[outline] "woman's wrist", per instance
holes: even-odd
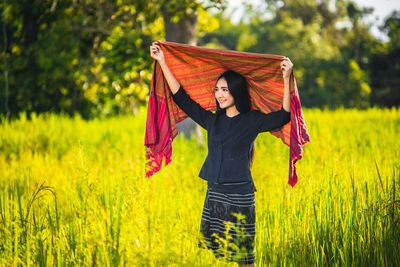
[[[165,59],[161,59],[163,60],[158,60],[158,62],[162,68],[163,67],[166,66],[166,62]]]
[[[166,60],[159,60],[158,63],[160,64],[161,68],[162,69],[164,73],[169,70],[168,66],[165,61]]]
[[[290,81],[290,76],[288,77],[283,77],[284,83],[289,83]]]

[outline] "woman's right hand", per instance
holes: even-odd
[[[151,46],[150,47],[150,53],[151,57],[158,61],[160,63],[164,62],[165,61],[164,54],[160,46],[155,43],[157,42],[153,42]]]
[[[164,76],[168,83],[170,89],[173,94],[174,94],[179,90],[180,86],[179,82],[176,79],[167,65],[165,61],[164,53],[163,52],[160,46],[155,42],[154,41],[150,47],[150,55],[156,60],[157,60],[163,72]]]

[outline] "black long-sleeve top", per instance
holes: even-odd
[[[266,132],[279,129],[290,121],[290,112],[285,111],[283,107],[278,111],[272,112],[265,114],[257,110],[252,110],[245,113],[240,113],[233,117],[227,117],[225,109],[215,113],[205,110],[186,93],[181,85],[179,89],[172,97],[175,103],[190,117],[203,128],[207,130],[208,136],[208,155],[199,173],[199,177],[205,180],[210,184],[235,183],[247,182],[251,187],[253,192],[256,191],[251,174],[250,167],[250,159],[252,144],[259,133]]]

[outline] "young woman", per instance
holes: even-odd
[[[238,262],[240,266],[255,266],[255,251],[254,246],[256,214],[254,196],[255,188],[250,170],[253,154],[253,144],[256,136],[260,133],[279,129],[290,121],[289,80],[293,65],[287,57],[280,64],[282,70],[284,82],[284,95],[282,108],[278,111],[265,114],[257,110],[250,110],[250,101],[245,78],[241,75],[233,71],[226,71],[217,79],[215,87],[215,95],[217,106],[217,111],[213,113],[204,109],[188,95],[173,75],[166,63],[163,52],[157,44],[153,43],[150,47],[150,54],[160,65],[170,88],[174,102],[189,116],[201,126],[207,130],[208,136],[208,155],[201,169],[199,176],[208,181],[208,186],[204,204],[200,228],[201,236],[198,246],[211,249],[217,257],[224,257],[229,260]]]

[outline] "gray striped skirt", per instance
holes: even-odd
[[[240,193],[228,193],[208,186],[202,214],[200,229],[201,236],[198,243],[199,247],[211,249],[217,258],[222,257],[228,260],[244,264],[250,264],[255,262],[255,251],[254,247],[256,214],[255,207],[255,196],[254,192]]]

